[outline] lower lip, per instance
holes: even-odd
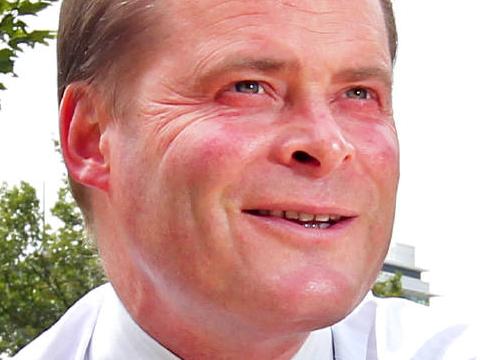
[[[263,216],[259,216],[243,213],[254,226],[264,231],[269,232],[277,238],[284,239],[289,242],[311,243],[324,242],[335,242],[345,237],[358,218],[356,217],[351,217],[341,221],[325,229],[317,228],[308,228],[300,224],[279,217]]]

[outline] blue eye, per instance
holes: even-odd
[[[356,87],[358,88],[353,88],[347,91],[346,94],[347,97],[352,99],[363,100],[367,100],[372,98],[371,94],[370,94],[369,90],[361,87]]]
[[[265,91],[263,87],[259,82],[255,81],[241,81],[236,83],[235,82],[234,88],[236,92],[248,94],[260,94],[265,93]]]

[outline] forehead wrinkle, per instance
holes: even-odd
[[[211,11],[210,12],[219,10],[223,12],[226,5],[229,8],[233,7],[236,4],[244,5],[247,2],[244,0],[221,0],[216,3],[210,5],[207,11]],[[197,10],[203,11],[202,6],[203,6],[202,2],[197,0],[192,0],[194,1],[189,1],[190,4],[196,5],[194,10],[199,11]]]
[[[228,58],[224,61],[217,67],[207,72],[207,77],[210,72],[216,73],[217,71],[224,72],[232,72],[240,70],[252,70],[262,72],[278,72],[287,68],[299,67],[296,62],[289,62],[285,60],[276,59],[268,57],[259,58],[253,57],[249,57],[239,58],[235,57],[235,58],[228,59]]]
[[[332,34],[339,34],[343,33],[345,29],[356,28],[363,28],[374,37],[386,29],[383,16],[383,12],[380,8],[380,1],[375,1],[376,5],[379,9],[378,12],[367,9],[358,4],[350,4],[346,1],[336,0],[339,2],[328,5],[328,2],[314,1],[283,0],[279,3],[284,7],[288,8],[290,23],[304,30],[324,36],[326,36],[324,40],[328,40],[328,36]],[[352,11],[359,16],[354,23],[352,21]],[[305,21],[306,17],[317,19],[314,21]],[[307,22],[310,26],[306,26]]]
[[[337,37],[345,33],[345,30],[353,28],[362,33],[362,38],[363,39],[355,39],[356,41],[365,39],[363,37],[367,36],[373,40],[376,40],[382,33],[383,28],[378,28],[376,24],[367,21],[355,22],[346,22],[342,19],[335,18],[335,12],[324,12],[324,17],[314,26],[306,26],[303,19],[292,19],[291,24],[292,25],[300,29],[305,30],[311,33],[322,35],[321,42],[338,41]],[[352,37],[352,33],[347,36]],[[331,13],[332,17],[328,17]]]
[[[302,8],[297,5],[299,4],[295,4],[291,1],[287,1],[283,0],[285,1],[281,1],[281,5],[288,8],[290,8],[286,10],[293,9],[300,12],[310,15],[326,15],[330,13],[334,13],[331,11],[321,11],[310,9]]]
[[[257,12],[251,11],[242,13],[232,14],[225,16],[219,17],[210,23],[202,26],[207,35],[205,36],[214,38],[218,36],[217,29],[221,29],[222,35],[226,37],[231,33],[234,37],[240,33],[245,32],[252,29],[257,30],[261,24],[265,24],[265,20],[268,16],[268,12]]]
[[[244,0],[224,0],[219,2],[214,1],[210,6],[206,7],[204,2],[201,1],[193,2],[194,6],[186,12],[180,12],[180,17],[183,17],[183,23],[187,24],[190,28],[189,30],[198,28],[207,29],[214,28],[228,22],[233,22],[246,19],[251,18],[251,21],[258,21],[260,16],[264,16],[269,14],[269,11],[258,6],[244,6],[249,4],[249,2]],[[251,1],[250,5],[256,5],[256,2]],[[206,19],[208,23],[204,23]]]

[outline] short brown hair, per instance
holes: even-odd
[[[394,63],[396,58],[397,52],[398,41],[398,37],[395,18],[391,0],[380,0],[382,6],[387,32],[389,39],[389,47],[392,63]]]
[[[77,81],[101,82],[115,71],[117,64],[125,60],[127,54],[136,43],[142,34],[157,20],[154,16],[152,9],[160,0],[63,0],[61,11],[57,46],[58,68],[58,97],[62,98],[66,87],[70,84]],[[389,38],[389,46],[392,62],[395,60],[397,48],[397,34],[394,15],[391,0],[380,0],[384,15]],[[83,186],[70,179],[70,183],[73,195],[82,210],[87,225],[91,225],[94,221],[91,217],[87,189]],[[110,94],[113,102],[115,94]]]
[[[155,20],[152,13],[152,8],[157,0],[63,0],[61,9],[57,45],[57,55],[58,71],[57,75],[59,100],[61,100],[65,90],[68,85],[78,81],[83,81],[101,83],[118,71],[119,63],[126,60],[126,55],[135,45],[140,36]],[[76,182],[70,176],[69,181],[73,195],[81,209],[87,226],[92,225],[94,221],[91,217],[88,191],[86,187]],[[112,86],[109,90],[110,104],[114,101],[115,86],[114,81],[109,81]]]

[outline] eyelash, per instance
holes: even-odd
[[[347,98],[356,100],[361,101],[365,101],[370,100],[378,98],[377,97],[376,93],[372,90],[368,88],[360,86],[355,86],[357,87],[349,88],[343,95]],[[366,97],[365,98],[362,96],[354,93],[359,92],[357,91],[361,91],[364,92]]]
[[[232,85],[230,89],[235,92],[251,95],[263,94],[267,93],[265,87],[261,82],[253,80],[243,80],[245,81],[240,81],[236,82]],[[242,92],[240,89],[241,86],[247,86],[246,92]]]

